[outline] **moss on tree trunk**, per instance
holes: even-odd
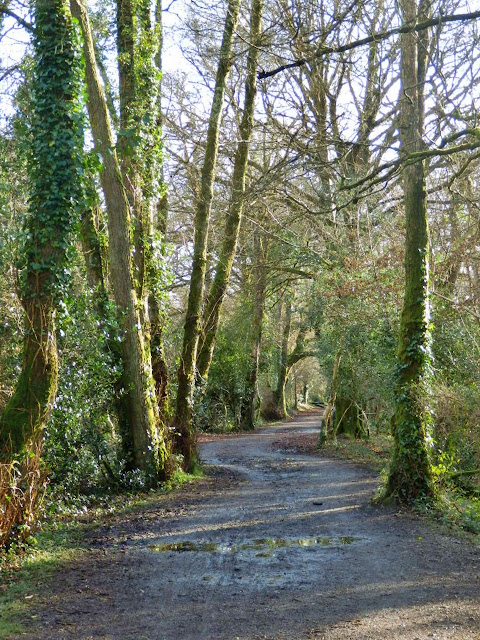
[[[267,278],[266,260],[267,254],[266,241],[260,236],[260,231],[257,227],[254,232],[254,263],[253,276],[255,280],[254,295],[254,309],[249,369],[246,381],[244,397],[242,401],[240,423],[243,430],[254,430],[257,424],[260,408],[260,398],[258,388],[258,378],[260,351],[262,337]]]
[[[85,0],[71,0],[72,12],[79,21],[83,34],[85,66],[88,94],[87,104],[96,150],[102,157],[101,178],[108,218],[109,238],[110,276],[122,334],[122,354],[125,389],[125,400],[128,404],[128,411],[133,448],[133,458],[136,467],[146,472],[151,482],[164,478],[170,470],[169,449],[165,431],[160,423],[151,368],[151,355],[148,341],[145,337],[141,305],[134,284],[131,259],[132,251],[131,224],[129,205],[116,153],[106,104],[96,66],[92,36]]]
[[[200,338],[197,361],[197,377],[204,388],[212,359],[222,306],[227,288],[236,251],[245,195],[245,184],[250,142],[254,121],[255,96],[257,92],[256,81],[259,52],[259,42],[261,27],[263,0],[253,0],[252,4],[249,40],[250,44],[247,62],[247,74],[245,84],[245,100],[242,118],[239,129],[239,142],[235,156],[230,200],[226,220],[224,236],[219,258],[216,265],[214,280],[206,301],[205,310],[203,314],[203,340]]]
[[[207,244],[210,214],[213,195],[213,186],[217,161],[219,130],[227,77],[232,63],[232,42],[238,19],[240,0],[229,0],[215,84],[215,88],[207,134],[206,150],[201,175],[201,184],[195,219],[194,251],[184,330],[183,344],[178,371],[178,385],[175,418],[173,422],[174,432],[174,444],[176,452],[183,456],[184,469],[188,471],[194,469],[197,463],[196,435],[192,420],[193,414],[193,399],[196,370],[195,372],[200,326],[200,318],[203,300],[207,259]]]
[[[276,389],[275,388],[274,397],[275,411],[278,418],[284,418],[287,416],[286,395],[285,393],[289,370],[288,363],[288,345],[291,327],[292,307],[291,299],[289,297],[285,302],[285,316],[283,330],[279,372]]]
[[[405,503],[410,503],[419,497],[431,497],[434,492],[431,467],[427,447],[427,433],[431,416],[427,408],[429,355],[430,351],[429,324],[429,266],[428,262],[429,240],[424,169],[423,162],[418,162],[406,164],[404,171],[404,203],[406,222],[405,255],[405,289],[400,328],[394,422],[394,447],[385,494]],[[401,141],[403,154],[419,152],[422,148],[423,98],[423,86],[425,65],[423,48],[419,51],[418,36],[414,32],[401,35],[402,63]],[[418,18],[416,0],[403,0],[402,6],[404,22],[413,22]]]
[[[103,344],[105,349],[109,352],[114,366],[123,373],[114,381],[114,406],[121,443],[122,455],[126,470],[131,472],[135,467],[133,452],[133,440],[130,426],[131,422],[129,403],[125,395],[126,382],[123,372],[123,363],[121,337],[110,325],[112,311],[108,296],[104,274],[104,258],[98,231],[98,221],[101,214],[93,181],[93,176],[90,176],[88,195],[92,205],[85,209],[82,214],[80,238],[87,271],[87,281],[92,291],[93,301],[100,325],[108,336]]]
[[[82,139],[80,123],[80,48],[74,31],[68,4],[65,0],[38,0],[35,4],[35,42],[33,76],[31,92],[32,129],[29,168],[30,199],[24,251],[25,277],[21,291],[26,321],[22,370],[14,393],[0,417],[0,452],[7,457],[22,453],[28,448],[40,445],[44,428],[49,420],[57,390],[58,364],[55,334],[55,311],[65,292],[68,282],[65,273],[70,256],[73,229],[77,218],[75,206],[80,198],[82,166]]]
[[[367,434],[360,410],[354,399],[337,395],[335,399],[335,416],[333,428],[335,435],[343,435],[355,439],[366,437]]]
[[[34,443],[40,442],[44,428],[50,417],[57,390],[58,374],[58,362],[55,335],[53,305],[48,301],[32,300],[25,305],[26,319],[26,332],[22,370],[16,385],[15,391],[6,406],[0,419],[0,451],[8,456],[20,454]]]

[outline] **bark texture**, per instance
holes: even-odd
[[[0,418],[0,456],[8,459],[22,453],[34,443],[39,442],[50,417],[58,386],[58,361],[55,337],[54,310],[51,298],[36,295],[35,299],[23,302],[27,322],[22,369],[13,395],[7,404]]]
[[[149,308],[152,369],[157,395],[157,400],[161,419],[166,422],[166,417],[169,412],[169,395],[168,391],[169,375],[164,349],[165,318],[162,307],[162,300],[155,286],[150,286],[148,304]],[[168,200],[166,190],[156,202],[156,214],[153,218],[149,235],[152,240],[156,231],[163,241],[167,229],[168,207]],[[158,37],[155,59],[155,63],[158,73],[162,72],[163,31],[162,14],[162,0],[158,0],[155,4],[155,29]],[[162,101],[162,86],[160,77],[160,84],[157,96],[156,114],[157,118],[157,127],[161,130],[163,122]],[[151,250],[147,264],[148,280],[158,282],[158,269],[152,269],[154,261],[154,252]],[[161,184],[164,189],[163,161],[160,168],[160,178]],[[163,264],[166,257],[163,244],[160,257]]]
[[[202,168],[200,194],[197,204],[195,220],[194,252],[184,331],[183,345],[178,372],[178,387],[175,417],[173,422],[174,432],[174,443],[176,452],[182,455],[185,470],[191,470],[195,467],[197,459],[195,432],[192,422],[192,410],[195,379],[195,371],[200,324],[200,317],[203,301],[207,256],[207,242],[215,172],[218,150],[219,128],[225,93],[226,80],[231,66],[232,42],[238,19],[240,0],[229,0],[215,84],[215,88],[208,129],[205,155]]]
[[[335,399],[334,439],[339,435],[343,435],[349,438],[356,439],[367,436],[362,414],[354,398],[344,397],[337,395]]]
[[[288,298],[285,302],[285,316],[283,328],[279,374],[276,389],[274,395],[274,401],[278,418],[283,418],[287,416],[286,398],[285,391],[289,371],[288,362],[288,345],[291,328],[292,306],[291,300]]]
[[[400,337],[398,351],[398,373],[394,422],[394,449],[387,484],[386,492],[401,502],[409,503],[420,497],[429,497],[433,495],[433,481],[426,440],[428,425],[431,417],[427,408],[429,354],[430,354],[428,289],[429,285],[429,241],[424,170],[423,161],[406,164],[404,171],[404,204],[406,220],[405,257],[405,289],[400,328]],[[421,51],[419,56],[418,36],[413,32],[402,35],[402,83],[401,134],[402,150],[404,154],[414,153],[422,150],[423,98],[423,86],[426,64]],[[402,5],[404,22],[414,23],[417,18],[416,0],[403,0]]]
[[[129,421],[134,449],[133,455],[136,467],[148,472],[152,478],[164,477],[168,469],[168,450],[164,432],[160,428],[151,368],[150,352],[144,338],[140,307],[133,280],[131,259],[132,247],[129,203],[123,183],[110,125],[107,106],[102,90],[96,66],[93,44],[85,0],[71,0],[72,12],[79,21],[84,41],[84,56],[88,95],[87,106],[96,150],[102,159],[101,180],[107,209],[109,233],[110,276],[115,300],[123,333],[122,350],[124,377],[127,384],[125,394],[128,399]]]
[[[96,190],[92,184],[90,196],[93,204],[84,210],[82,214],[80,238],[87,271],[87,281],[92,293],[93,304],[101,327],[109,323],[109,317],[111,313],[106,283],[104,264],[104,258],[98,232],[98,221],[101,215],[99,205],[96,201]],[[106,332],[109,336],[105,343],[105,348],[110,354],[113,363],[122,373],[115,382],[113,403],[122,444],[122,450],[126,471],[134,470],[135,464],[133,456],[134,449],[129,418],[129,403],[124,393],[126,382],[123,375],[123,368],[122,347],[119,334],[110,326]]]
[[[214,279],[206,301],[203,317],[202,335],[199,344],[197,363],[197,376],[201,385],[205,386],[213,354],[222,305],[228,284],[237,246],[245,195],[245,182],[248,160],[250,141],[254,123],[255,98],[257,91],[256,77],[257,73],[263,4],[263,0],[253,0],[252,3],[249,41],[250,45],[247,61],[247,74],[245,84],[245,98],[243,114],[239,129],[239,140],[237,150],[235,155],[231,195],[227,214],[223,241],[216,267]]]
[[[261,236],[258,227],[254,233],[254,266],[253,273],[255,281],[254,294],[254,308],[249,370],[246,382],[245,393],[242,403],[240,423],[243,430],[253,430],[257,425],[260,407],[260,401],[258,385],[259,362],[263,325],[267,278],[267,271],[266,264],[267,252],[266,241]]]

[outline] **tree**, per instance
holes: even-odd
[[[200,325],[200,319],[204,292],[207,255],[207,245],[209,221],[213,195],[212,191],[215,173],[218,150],[219,127],[223,104],[227,76],[232,62],[231,54],[233,37],[238,19],[240,0],[229,0],[218,64],[214,94],[208,128],[206,148],[202,168],[200,191],[196,205],[194,251],[184,330],[183,346],[178,371],[178,386],[175,417],[173,422],[175,450],[183,456],[184,469],[190,471],[197,465],[197,457],[194,428],[192,424],[192,411],[195,380],[195,371]]]
[[[400,326],[400,338],[398,350],[398,372],[393,433],[395,445],[388,478],[386,493],[408,504],[417,498],[430,498],[434,492],[431,467],[426,440],[431,419],[428,408],[430,343],[429,258],[429,240],[424,169],[423,160],[406,164],[404,171],[404,203],[406,222],[405,253],[405,291]],[[401,144],[405,154],[421,151],[424,117],[424,103],[423,92],[426,64],[426,46],[413,31],[401,35],[402,63]],[[421,0],[419,8],[414,0],[402,0],[402,10],[404,22],[413,24],[427,12],[428,2]]]
[[[256,79],[260,45],[261,25],[263,5],[263,0],[253,0],[252,3],[246,78],[245,83],[245,99],[242,117],[239,129],[239,140],[235,157],[232,179],[231,192],[226,221],[223,240],[215,270],[214,279],[205,301],[205,309],[202,315],[202,334],[199,344],[197,360],[197,375],[200,386],[205,384],[213,353],[222,305],[228,284],[237,246],[245,195],[245,187],[250,139],[253,131],[256,88]]]
[[[254,231],[253,245],[254,261],[252,273],[254,302],[249,371],[247,376],[244,396],[241,409],[241,427],[245,430],[253,430],[257,425],[260,406],[260,396],[258,386],[260,353],[263,327],[267,280],[267,269],[266,262],[268,254],[268,240],[257,226]]]
[[[166,224],[166,198],[164,193],[161,130],[161,53],[162,41],[161,2],[155,6],[155,17],[152,22],[149,0],[134,2],[127,0],[118,0],[117,5],[117,56],[119,75],[119,99],[120,111],[118,137],[118,150],[122,176],[129,202],[133,226],[132,242],[134,249],[133,265],[135,282],[146,343],[146,348],[150,350],[159,412],[163,422],[167,403],[167,368],[164,360],[162,339],[164,319],[161,311],[164,283],[162,279],[164,258],[161,250]]]
[[[15,455],[35,446],[40,446],[43,431],[51,413],[57,389],[58,373],[55,321],[56,312],[68,285],[68,266],[72,250],[72,235],[78,216],[83,171],[80,56],[80,48],[66,0],[38,0],[35,5],[35,52],[31,107],[32,116],[30,140],[31,144],[29,175],[31,189],[29,215],[26,226],[21,297],[25,313],[26,323],[22,371],[13,394],[0,417],[0,448],[9,455]]]
[[[72,0],[72,13],[80,22],[84,43],[83,48],[88,94],[87,105],[96,151],[102,159],[100,176],[105,199],[108,219],[110,271],[114,298],[123,335],[122,348],[125,392],[128,400],[128,414],[129,434],[123,434],[125,453],[131,455],[135,466],[148,474],[152,482],[168,474],[170,462],[166,434],[160,422],[151,367],[151,358],[148,340],[146,340],[140,301],[135,287],[133,269],[130,207],[115,149],[107,106],[96,67],[95,55],[87,8],[83,0]]]

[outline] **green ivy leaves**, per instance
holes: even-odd
[[[30,133],[31,146],[28,165],[31,189],[29,203],[30,216],[27,221],[26,239],[22,264],[24,273],[23,290],[24,297],[51,296],[58,301],[64,294],[64,290],[70,278],[68,267],[73,251],[73,231],[78,223],[79,207],[83,200],[83,125],[84,119],[80,97],[82,92],[82,64],[79,35],[71,18],[67,2],[63,0],[38,0],[36,6],[36,20],[34,65],[30,107],[31,112]]]

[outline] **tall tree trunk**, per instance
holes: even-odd
[[[245,84],[245,100],[242,118],[239,129],[239,140],[235,157],[232,181],[232,187],[222,246],[215,270],[215,276],[207,298],[203,315],[202,338],[200,338],[197,361],[197,378],[201,385],[205,386],[213,354],[223,300],[227,288],[236,251],[245,195],[245,182],[247,167],[250,141],[254,123],[254,111],[257,88],[256,84],[263,4],[263,0],[252,0],[250,32],[249,40],[250,44],[247,62],[247,72]]]
[[[334,438],[335,434],[334,428],[335,416],[335,404],[337,393],[337,385],[341,361],[343,353],[343,338],[341,343],[334,362],[332,373],[331,387],[327,405],[324,411],[322,418],[319,441],[322,446],[328,438]]]
[[[22,370],[14,393],[0,417],[0,451],[2,455],[15,455],[30,447],[41,443],[43,430],[49,419],[57,391],[58,363],[55,336],[55,312],[67,284],[63,278],[70,257],[71,235],[77,217],[75,208],[81,197],[82,151],[80,92],[80,52],[77,45],[68,4],[65,0],[37,0],[35,7],[36,28],[35,33],[34,78],[32,86],[32,149],[29,166],[29,181],[31,185],[29,216],[27,223],[25,254],[26,274],[21,293],[26,319],[26,324]]]
[[[92,291],[93,301],[100,325],[105,327],[110,321],[111,310],[107,291],[101,246],[98,233],[98,223],[101,213],[92,177],[89,200],[93,203],[82,212],[80,239],[86,266],[88,284]],[[105,345],[106,350],[110,353],[114,366],[122,373],[115,382],[114,407],[119,431],[122,443],[122,450],[126,471],[132,471],[135,466],[133,456],[133,442],[129,419],[129,404],[124,392],[126,387],[126,382],[123,373],[122,347],[119,333],[110,327]]]
[[[155,260],[165,261],[165,246],[163,242],[166,233],[167,223],[167,213],[168,201],[165,193],[158,202],[156,214],[156,231],[162,240],[151,242],[147,259],[147,271],[150,284],[148,305],[150,320],[150,341],[152,364],[152,372],[155,383],[157,401],[161,418],[164,422],[169,411],[169,395],[168,390],[169,374],[164,349],[165,315],[162,305],[163,299],[159,287],[158,269],[154,265]],[[152,230],[149,237],[154,238]]]
[[[365,427],[362,413],[355,399],[352,396],[344,397],[338,394],[335,399],[334,426],[334,441],[338,435],[343,435],[352,438],[364,438],[368,435]]]
[[[164,184],[163,161],[160,168],[160,180],[163,191],[158,197],[155,216],[152,222],[152,229],[149,235],[151,242],[147,267],[149,275],[150,286],[148,303],[150,318],[150,322],[152,369],[157,395],[157,399],[161,419],[165,421],[169,410],[169,395],[168,391],[169,375],[164,349],[165,318],[162,308],[163,299],[153,283],[158,283],[158,270],[152,270],[156,257],[160,257],[161,261],[165,262],[166,257],[164,241],[167,229],[168,207],[168,199]],[[155,61],[157,72],[162,73],[163,32],[162,13],[162,0],[157,0],[155,4],[155,27],[158,39]],[[162,86],[161,81],[157,97],[157,104],[156,113],[158,130],[162,129],[163,120],[162,105]],[[155,256],[154,247],[159,241],[153,242],[155,235],[161,236],[161,250]]]
[[[427,406],[429,356],[430,352],[429,319],[430,315],[428,294],[429,280],[429,268],[428,261],[429,243],[424,170],[423,162],[406,163],[404,171],[404,203],[406,219],[405,260],[405,293],[400,328],[400,338],[398,350],[398,374],[395,405],[394,426],[394,449],[385,493],[408,504],[418,497],[428,497],[433,495],[432,473],[427,448],[426,438],[430,416]],[[402,35],[402,79],[401,140],[403,153],[407,155],[422,150],[423,96],[423,84],[425,76],[425,62],[418,50],[418,37],[414,32]],[[416,0],[402,0],[403,18],[406,23],[413,23],[417,18]]]
[[[127,384],[125,392],[129,407],[129,421],[134,449],[133,453],[136,466],[148,473],[152,480],[163,477],[168,469],[168,450],[164,431],[160,428],[151,371],[150,353],[145,342],[138,300],[133,281],[131,258],[132,248],[129,204],[123,183],[110,125],[107,108],[96,67],[93,43],[85,0],[71,0],[72,12],[79,21],[84,41],[83,45],[88,95],[87,106],[96,149],[102,159],[101,179],[107,210],[109,230],[109,253],[112,288],[119,315],[119,319],[123,334],[122,350],[124,374]]]
[[[133,259],[134,279],[139,303],[143,304],[145,281],[144,247],[145,231],[144,207],[148,206],[144,201],[144,194],[142,189],[141,160],[139,156],[142,124],[141,123],[146,97],[141,95],[141,89],[136,86],[137,68],[142,62],[138,61],[139,54],[137,45],[138,33],[138,7],[140,3],[136,0],[117,0],[117,55],[119,79],[120,130],[118,136],[117,149],[122,175],[123,183],[130,207],[131,219],[133,226],[133,244],[135,248]],[[140,306],[143,325],[145,320],[145,310]]]
[[[207,255],[207,244],[210,212],[213,195],[213,186],[218,150],[219,128],[224,99],[226,81],[232,62],[232,42],[238,19],[240,0],[229,0],[217,73],[213,100],[209,122],[205,155],[201,175],[201,184],[195,219],[194,252],[184,331],[183,345],[178,372],[178,387],[175,418],[173,424],[175,430],[174,441],[176,451],[183,456],[185,470],[192,470],[196,464],[197,457],[194,427],[192,423],[192,411],[196,361],[205,278]]]
[[[163,193],[163,165],[161,161],[161,87],[160,83],[162,35],[161,2],[157,2],[155,8],[155,22],[152,26],[149,0],[117,0],[117,43],[120,86],[120,129],[125,135],[120,136],[119,153],[123,176],[134,222],[133,240],[135,249],[134,255],[135,277],[146,344],[150,348],[158,408],[162,421],[166,413],[168,373],[163,350],[163,335],[165,319],[161,309],[163,294],[162,270],[160,265],[165,259],[159,236],[164,236],[166,224],[166,199]]]
[[[289,298],[285,302],[285,314],[281,352],[280,367],[276,390],[275,391],[274,398],[277,414],[279,418],[283,418],[287,416],[287,412],[285,390],[289,370],[288,363],[288,345],[291,328],[292,304]]]
[[[254,261],[253,276],[255,280],[254,297],[254,309],[249,371],[247,377],[245,395],[242,402],[240,423],[243,430],[253,430],[257,426],[260,404],[258,385],[259,361],[262,335],[266,292],[267,275],[266,260],[267,254],[266,241],[260,236],[260,230],[256,228],[254,234]]]

